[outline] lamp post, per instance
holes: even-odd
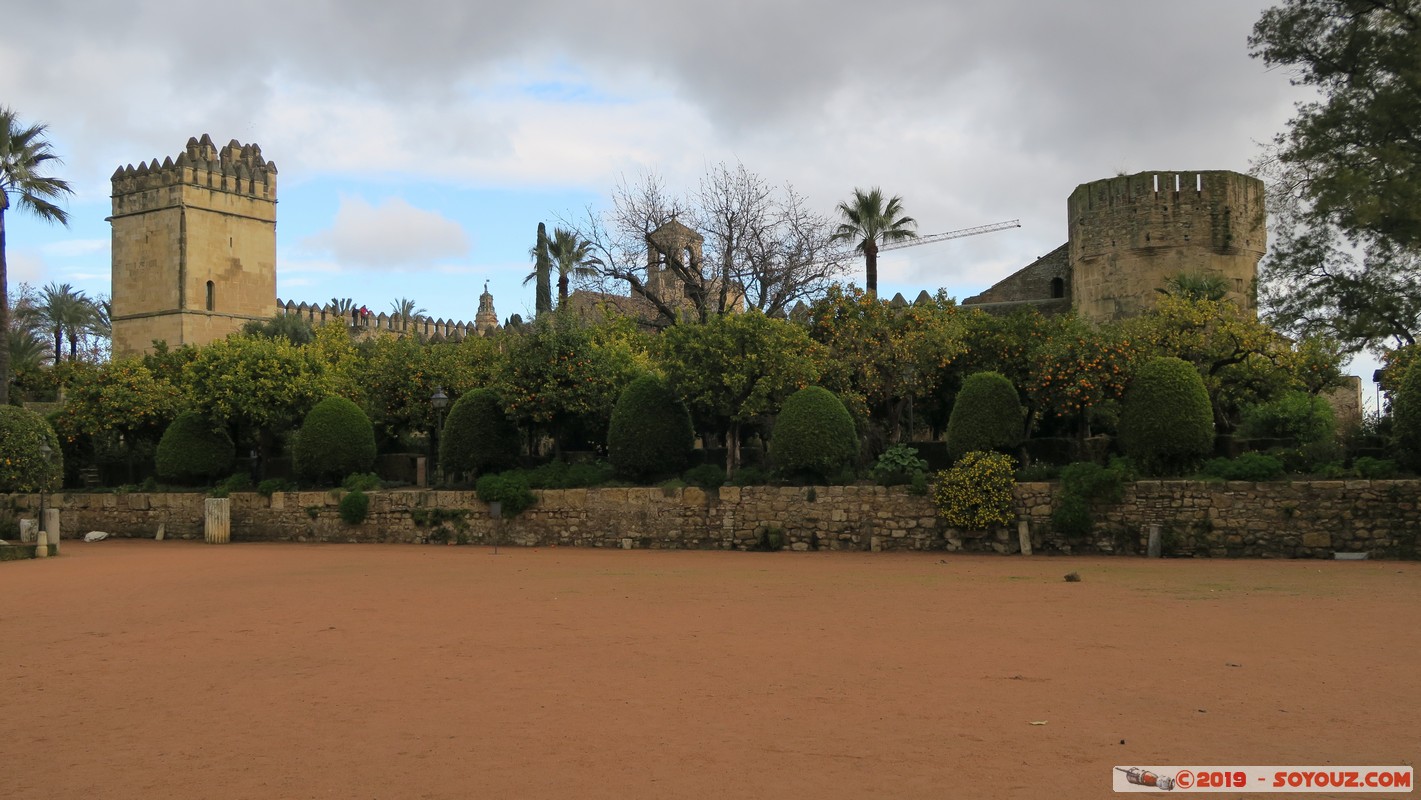
[[[430,443],[431,484],[438,474],[438,444],[440,435],[442,431],[442,422],[444,411],[448,407],[450,400],[441,387],[436,387],[430,401],[435,413],[435,425],[431,432]]]

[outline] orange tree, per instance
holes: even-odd
[[[1230,301],[1164,296],[1153,310],[1122,324],[1131,339],[1137,339],[1153,355],[1178,357],[1192,364],[1201,375],[1214,410],[1216,427],[1223,433],[1234,430],[1244,407],[1265,402],[1292,388],[1310,388],[1315,392],[1336,384],[1338,357],[1336,350],[1317,342],[1299,350],[1285,337]]]
[[[1121,398],[1139,355],[1139,342],[1114,326],[1097,326],[1072,315],[1049,320],[1031,350],[1029,380],[1022,386],[1042,428],[1071,430],[1080,438],[1091,435],[1092,422],[1109,428],[1113,410]]]
[[[185,406],[181,390],[166,379],[158,377],[139,358],[128,358],[97,365],[79,362],[66,365],[65,376],[66,401],[51,419],[65,455],[65,463],[75,468],[105,460],[123,460],[131,474],[135,459],[147,457],[167,426]]]
[[[228,425],[239,447],[256,445],[269,453],[278,439],[290,432],[318,401],[335,394],[340,387],[334,377],[306,351],[284,338],[273,339],[257,336],[235,335],[203,346],[183,369],[183,385],[190,408],[214,421]]]
[[[564,445],[604,444],[606,429],[618,394],[637,372],[636,356],[624,341],[569,313],[552,313],[541,316],[521,332],[506,334],[507,350],[497,383],[511,421],[550,434],[559,453]]]
[[[912,398],[933,396],[952,380],[954,366],[965,349],[956,303],[941,293],[929,303],[896,306],[854,287],[834,286],[809,309],[809,336],[827,349],[822,384],[837,394],[856,418],[872,420],[882,425],[889,440],[901,438],[903,412]]]
[[[818,380],[827,354],[798,324],[770,318],[754,310],[747,313],[712,317],[703,325],[676,325],[663,332],[655,343],[657,362],[673,391],[686,403],[699,430],[724,432],[727,452],[726,475],[733,475],[738,465],[742,426],[776,413],[786,397]]]

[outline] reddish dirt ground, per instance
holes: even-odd
[[[0,657],[9,678],[0,699],[0,798],[44,798],[1078,798],[1110,796],[1110,767],[1119,764],[1412,764],[1421,743],[1421,563],[973,557],[940,554],[742,553],[444,547],[107,541],[65,543],[62,558],[0,564]]]

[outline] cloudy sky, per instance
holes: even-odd
[[[674,189],[689,190],[709,164],[740,161],[772,183],[790,182],[826,215],[858,185],[899,194],[925,234],[1020,218],[1020,229],[903,250],[883,258],[880,292],[945,288],[958,298],[971,295],[1065,241],[1065,199],[1077,184],[1121,172],[1180,169],[1246,169],[1263,143],[1283,128],[1299,95],[1285,74],[1248,57],[1246,39],[1267,0],[1079,0],[1069,3],[1028,0],[901,2],[879,9],[842,0],[544,2],[292,0],[208,6],[153,0],[118,3],[53,0],[8,7],[0,46],[0,102],[46,124],[75,191],[70,229],[55,229],[8,214],[11,283],[68,282],[97,296],[109,288],[109,177],[117,166],[178,154],[193,134],[258,143],[279,168],[278,293],[283,300],[324,301],[336,295],[385,311],[395,297],[410,297],[436,317],[471,319],[488,280],[501,317],[530,311],[534,293],[521,285],[537,223],[571,217],[604,202],[615,182],[654,170]]]

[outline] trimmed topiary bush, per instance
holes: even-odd
[[[643,482],[678,473],[685,469],[694,445],[694,432],[690,416],[686,407],[661,379],[653,375],[643,375],[630,383],[621,393],[612,413],[608,434],[608,458],[618,474],[630,479]]]
[[[1208,395],[1201,377],[1192,365],[1178,358],[1162,357],[1148,360],[1138,369],[1125,394],[1119,430],[1120,440],[1125,452],[1146,474],[1177,474],[1190,470],[1212,451],[1214,434],[1213,415]]]
[[[1019,445],[1024,435],[1024,416],[1016,389],[1008,378],[996,372],[978,372],[967,377],[958,393],[950,414],[946,432],[948,453],[954,463],[971,451],[1007,451]]]
[[[235,458],[235,445],[226,430],[214,427],[207,418],[194,412],[185,412],[174,420],[161,437],[155,453],[155,465],[159,477],[167,482],[188,485],[204,484],[231,473]]]
[[[340,397],[330,397],[317,403],[305,417],[293,446],[294,465],[298,476],[305,480],[317,483],[334,485],[353,473],[370,471],[376,456],[376,446],[373,427],[368,417],[355,403]]]
[[[8,405],[0,407],[0,462],[0,493],[52,491],[60,488],[63,472],[63,459],[57,436],[43,417],[30,410]],[[51,449],[48,458],[43,453],[44,445]]]
[[[507,417],[497,394],[492,389],[482,388],[463,394],[453,405],[444,426],[439,449],[440,465],[446,474],[484,473],[512,467],[518,459],[520,442],[517,428]]]
[[[786,473],[804,475],[821,480],[838,475],[851,466],[859,452],[859,441],[853,421],[843,403],[832,393],[822,387],[810,386],[795,392],[784,403],[776,420],[769,445],[769,456],[777,468]]]

